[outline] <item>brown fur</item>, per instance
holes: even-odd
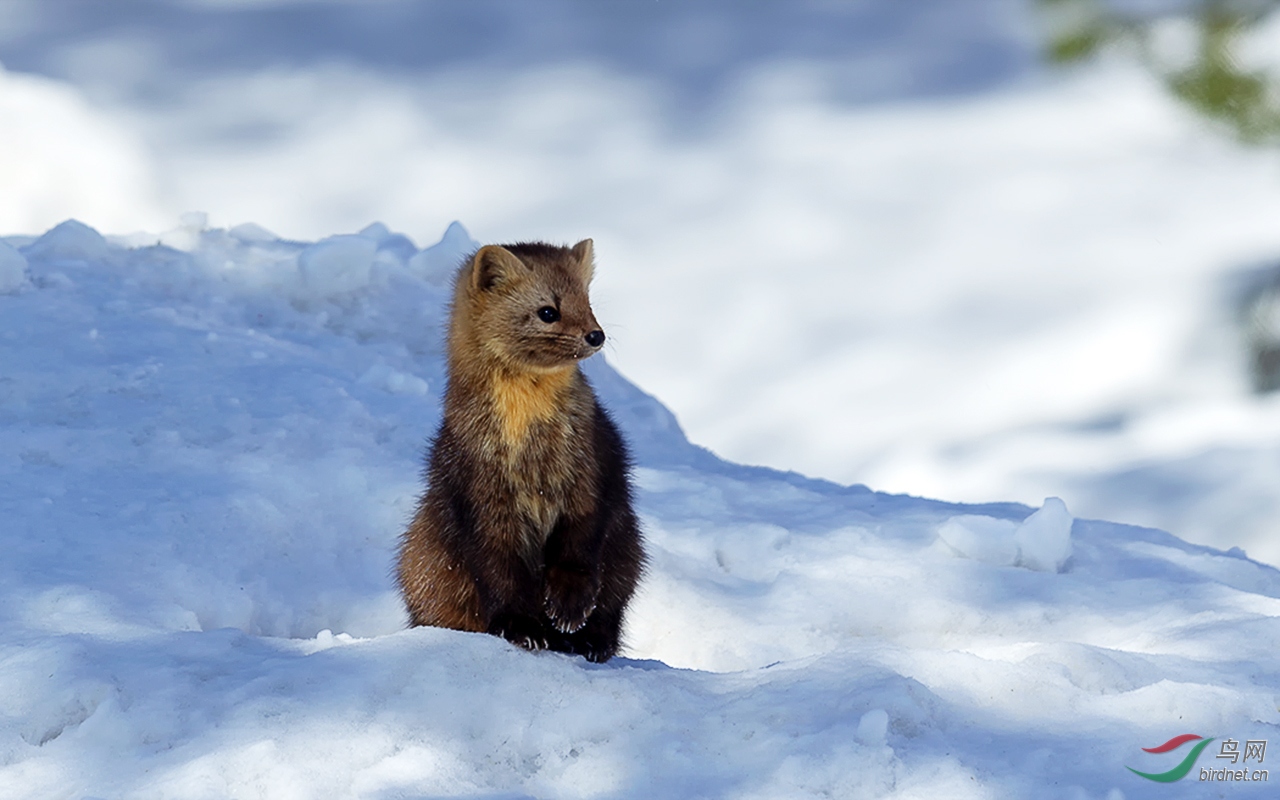
[[[597,352],[604,336],[590,308],[587,289],[593,270],[592,242],[586,239],[571,249],[535,244],[481,247],[463,266],[456,277],[449,333],[449,373],[443,420],[428,459],[427,490],[401,543],[398,577],[412,623],[497,634],[530,648],[546,647],[604,660],[616,653],[623,613],[643,567],[644,555],[631,503],[627,453],[621,438],[579,370],[578,361]],[[549,323],[538,315],[544,308],[556,309],[560,318]]]

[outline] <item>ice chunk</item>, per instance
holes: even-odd
[[[57,260],[73,260],[92,261],[102,258],[109,252],[110,246],[103,236],[94,229],[74,219],[69,219],[52,228],[25,249],[25,255],[29,258]]]
[[[299,256],[299,266],[307,289],[317,297],[329,297],[358,290],[368,285],[378,243],[368,237],[357,235],[335,235],[322,240],[306,248]]]
[[[1062,500],[1055,497],[1045,499],[1043,506],[1020,524],[1014,537],[1019,550],[1018,565],[1038,571],[1059,572],[1072,553],[1071,532],[1073,520]]]
[[[0,240],[0,294],[8,294],[17,291],[26,281],[27,262],[24,256],[17,250],[5,242]]]
[[[938,528],[938,537],[961,556],[986,563],[1003,566],[1019,566],[1038,571],[1059,572],[1071,554],[1070,532],[1073,520],[1061,499],[1052,497],[1046,499],[1042,508],[1027,517],[1021,524],[982,515],[962,515],[951,517]]]
[[[950,518],[938,528],[938,534],[943,541],[964,557],[983,562],[1003,566],[1011,566],[1017,561],[1018,551],[1014,536],[1019,526],[1014,522],[981,515],[958,515]]]

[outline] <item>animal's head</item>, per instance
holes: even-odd
[[[483,246],[459,272],[455,292],[455,325],[466,324],[465,336],[490,356],[510,366],[534,370],[562,368],[598,352],[606,337],[592,313],[587,290],[593,273],[593,242],[588,238],[569,248],[537,243]]]

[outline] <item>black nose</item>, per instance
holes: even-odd
[[[588,344],[592,347],[598,347],[602,345],[606,338],[604,333],[602,330],[596,329],[586,334],[585,339]]]

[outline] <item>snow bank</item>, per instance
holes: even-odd
[[[200,206],[221,223],[249,217],[291,237],[317,239],[380,218],[423,238],[457,215],[490,238],[591,236],[612,267],[597,278],[611,359],[677,411],[697,441],[732,459],[959,500],[1064,498],[1077,514],[1149,525],[1279,564],[1280,397],[1250,398],[1220,291],[1226,272],[1280,254],[1276,152],[1241,148],[1211,130],[1140,66],[1117,59],[1085,70],[1042,72],[1037,3],[1003,0],[773,4],[685,3],[541,3],[533,26],[519,4],[320,2],[123,4],[87,38],[82,15],[37,12],[48,3],[13,0],[0,57],[65,80],[0,72],[0,230],[33,232],[72,215],[109,231],[156,230],[183,209]],[[289,292],[309,307],[342,306],[382,269],[359,239],[356,260],[288,266]],[[1274,61],[1278,14],[1242,43],[1242,65]],[[187,226],[159,237],[164,245],[189,251],[200,232]],[[449,268],[426,255],[407,269],[446,283]],[[271,233],[238,225],[226,233],[239,242],[270,242]],[[491,34],[458,51],[485,15]]]
[[[672,414],[596,357],[585,369],[637,451],[637,500],[653,558],[627,624],[627,655],[602,666],[559,654],[528,654],[490,636],[408,629],[390,575],[394,547],[418,496],[422,447],[439,420],[447,267],[474,245],[460,225],[426,251],[380,225],[313,243],[282,241],[257,225],[211,230],[195,215],[161,236],[103,237],[77,222],[6,242],[26,260],[27,288],[0,296],[0,551],[0,797],[739,797],[1156,798],[1197,795],[1198,786],[1152,784],[1124,769],[1160,766],[1143,750],[1184,732],[1241,740],[1280,738],[1280,672],[1271,667],[1280,630],[1280,572],[1232,553],[1191,545],[1162,532],[1073,518],[1051,497],[1038,512],[1016,504],[954,505],[726,463],[686,441]],[[1265,784],[1239,785],[1231,796],[1266,797]]]

